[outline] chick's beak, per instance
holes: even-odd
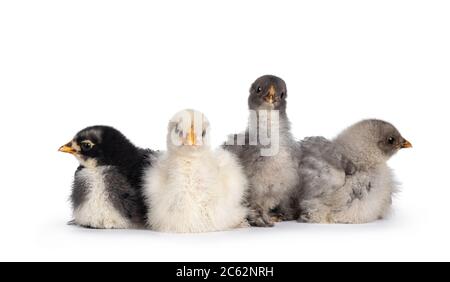
[[[275,99],[275,95],[276,91],[274,86],[272,84],[269,89],[269,92],[267,96],[265,97],[265,101],[271,104],[273,104]]]
[[[186,140],[187,138],[186,142],[187,140],[187,145],[191,146],[195,146],[196,144],[196,136],[194,128],[194,125],[192,125],[190,131],[189,130]]]
[[[405,140],[404,141],[401,146],[402,149],[408,148],[412,148],[413,147],[411,143],[409,141]]]
[[[58,151],[61,152],[65,153],[74,154],[76,153],[76,151],[72,146],[72,142],[69,142],[69,143],[60,147]]]

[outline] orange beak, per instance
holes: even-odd
[[[72,144],[70,141],[69,143],[60,147],[58,151],[61,152],[65,153],[74,154],[76,153],[76,151],[73,147],[72,149],[71,143]]]
[[[265,98],[265,101],[271,104],[273,104],[273,103],[275,99],[275,92],[276,94],[275,88],[272,84],[269,89],[269,93],[268,94]]]
[[[411,148],[413,147],[411,143],[408,141],[406,140],[402,143],[401,148],[403,149],[407,148]]]

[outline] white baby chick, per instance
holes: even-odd
[[[214,151],[210,149],[209,140],[209,123],[202,113],[192,110],[185,110],[177,114],[170,120],[167,139],[167,151],[158,161],[155,166],[146,172],[144,191],[149,208],[148,213],[148,224],[151,229],[163,232],[188,233],[208,232],[232,229],[246,225],[247,208],[243,205],[247,188],[247,181],[241,166],[232,154],[221,149]]]

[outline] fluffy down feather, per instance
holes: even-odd
[[[378,120],[366,120],[352,126],[339,135],[336,139],[330,141],[322,137],[313,137],[303,140],[300,144],[299,186],[294,197],[297,201],[299,221],[315,223],[367,223],[386,217],[391,209],[392,197],[398,190],[393,171],[387,166],[387,161],[402,148],[410,148],[411,144],[403,138],[395,127],[386,122]]]
[[[144,202],[142,192],[142,180],[144,168],[150,166],[157,156],[157,152],[136,147],[120,132],[112,127],[104,126],[92,126],[84,129],[77,133],[71,141],[60,148],[61,152],[72,154],[79,161],[80,165],[75,174],[70,200],[73,208],[73,224],[93,228],[103,228],[107,229],[116,228],[127,228],[142,227],[145,223],[146,208]]]
[[[298,183],[298,145],[290,131],[290,123],[286,112],[287,102],[287,90],[285,82],[281,78],[270,75],[266,75],[259,78],[252,84],[248,100],[250,113],[249,124],[244,134],[232,135],[230,140],[245,140],[245,144],[224,144],[225,149],[237,155],[245,170],[249,183],[249,190],[247,201],[250,208],[248,219],[251,225],[261,227],[271,227],[279,220],[289,220],[292,213],[290,198]],[[276,149],[273,154],[267,155],[261,153],[271,147]],[[253,133],[257,133],[258,137],[256,144],[249,142]],[[270,137],[270,146],[261,141],[265,137]],[[273,119],[273,114],[278,114],[278,118]]]
[[[149,207],[148,216],[148,224],[151,229],[164,232],[187,233],[194,233],[227,230],[241,226],[246,223],[247,210],[243,204],[248,183],[241,167],[233,155],[221,149],[212,152],[208,147],[198,148],[190,148],[183,146],[176,148],[169,146],[168,150],[159,160],[154,167],[148,170],[145,177],[145,196]],[[190,130],[187,128],[183,129],[182,123],[178,123],[178,126],[172,126],[178,130]],[[173,130],[169,126],[169,131]]]

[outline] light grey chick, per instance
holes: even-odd
[[[244,168],[249,181],[249,190],[247,201],[250,208],[249,222],[252,226],[265,227],[272,227],[278,219],[272,212],[283,203],[289,201],[294,189],[298,182],[298,164],[297,155],[298,145],[292,136],[290,130],[290,124],[286,112],[286,106],[287,90],[285,82],[280,78],[271,75],[267,75],[259,78],[251,85],[248,101],[250,112],[249,126],[244,134],[233,135],[224,148],[236,154],[239,158]],[[276,214],[284,219],[283,214],[292,214],[292,211],[280,210],[281,214]],[[286,208],[291,206],[287,204],[282,205]]]
[[[362,121],[348,128],[331,141],[321,137],[311,137],[301,141],[299,174],[300,184],[294,198],[297,202],[297,212],[296,216],[300,222],[321,223],[341,223],[354,224],[371,222],[385,217],[390,210],[393,194],[397,191],[397,187],[392,170],[387,166],[387,161],[402,148],[412,148],[411,143],[406,140],[393,125],[384,121],[371,119]]]

